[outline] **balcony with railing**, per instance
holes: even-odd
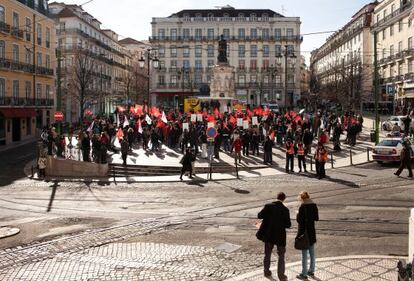
[[[11,32],[10,34],[15,37],[21,39],[23,39],[24,35],[24,31],[19,29],[18,27],[13,27],[11,28]]]
[[[6,34],[10,33],[11,30],[11,26],[8,24],[4,22],[0,22],[0,32],[4,33],[8,33]]]
[[[50,107],[54,106],[54,100],[52,99],[35,99],[31,98],[15,97],[0,97],[0,106],[41,106]]]
[[[409,11],[412,6],[412,2],[411,0],[409,1],[401,1],[401,7],[385,17],[386,18],[383,18],[379,21],[375,23],[372,27],[374,29],[383,27],[388,26],[388,23],[393,20],[397,18],[399,18],[399,16]]]
[[[40,66],[36,66],[36,74],[38,75],[53,76],[54,74],[54,70],[49,68]]]

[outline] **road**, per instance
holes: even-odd
[[[55,182],[35,182],[23,178],[14,180],[0,188],[0,218],[3,224],[21,228],[21,234],[0,240],[0,249],[7,249],[0,259],[0,280],[18,280],[23,278],[27,268],[41,280],[48,280],[44,263],[50,264],[52,269],[83,258],[105,258],[105,262],[96,260],[89,268],[75,268],[69,271],[71,278],[80,274],[93,278],[100,270],[105,278],[95,280],[113,280],[117,267],[124,266],[125,259],[134,263],[131,267],[136,268],[137,257],[144,258],[138,280],[152,277],[164,280],[161,276],[168,275],[169,280],[217,280],[260,267],[262,259],[262,244],[255,237],[256,216],[265,203],[272,201],[278,191],[284,191],[288,196],[286,203],[290,210],[293,227],[288,233],[288,261],[300,261],[300,255],[292,246],[296,230],[295,215],[299,205],[297,196],[300,191],[307,189],[319,207],[321,220],[317,225],[318,240],[317,257],[326,257],[365,254],[407,256],[408,240],[408,220],[410,208],[414,207],[413,181],[406,178],[398,178],[393,175],[396,165],[380,166],[374,163],[365,165],[327,171],[330,178],[320,181],[306,174],[282,175],[246,179],[242,181],[140,184],[63,183]],[[209,270],[190,270],[198,257],[206,267],[211,262]],[[120,270],[120,280],[135,280],[124,270]],[[172,265],[173,269],[158,270],[153,267]],[[113,265],[112,271],[102,266],[108,262]],[[212,265],[221,265],[220,269],[211,270]],[[188,276],[180,275],[184,270]]]

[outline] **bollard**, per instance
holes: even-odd
[[[334,163],[333,152],[331,152],[331,166],[332,170],[334,167]]]
[[[238,180],[239,178],[238,169],[237,158],[235,153],[235,162],[236,176]]]
[[[210,176],[209,177],[211,181],[212,179],[212,157],[210,157],[210,165],[209,163],[210,169],[210,173],[209,171]]]
[[[369,156],[370,149],[371,148],[367,147],[367,161],[370,162],[370,154]]]
[[[34,168],[32,164],[31,169],[31,178],[34,178]]]
[[[350,165],[353,165],[352,150],[350,148]]]
[[[313,171],[313,157],[310,157],[310,161],[311,171]]]

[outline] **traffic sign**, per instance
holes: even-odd
[[[54,113],[54,119],[57,121],[63,121],[64,116],[63,112],[57,111]]]
[[[208,138],[212,138],[212,139],[216,138],[216,137],[218,133],[217,134],[217,129],[213,127],[211,127],[207,129],[206,134]]]

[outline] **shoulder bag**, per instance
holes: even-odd
[[[295,238],[295,243],[294,245],[295,249],[300,250],[306,250],[310,248],[310,243],[309,238],[306,227],[307,221],[307,215],[306,208],[304,205],[305,219],[305,230],[303,234]]]

